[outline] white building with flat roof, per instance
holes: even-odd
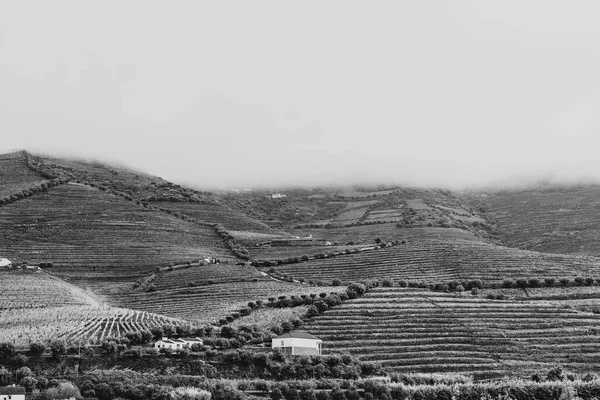
[[[300,331],[292,331],[272,339],[272,349],[278,351],[285,353],[283,354],[298,355],[322,355],[322,340],[306,332]]]

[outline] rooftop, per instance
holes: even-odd
[[[307,332],[301,331],[292,331],[287,333],[286,333],[276,337],[274,340],[276,339],[291,338],[298,338],[316,340],[322,340]]]
[[[14,395],[21,394],[25,395],[26,391],[24,387],[16,386],[10,386],[8,387],[0,387],[0,395]]]

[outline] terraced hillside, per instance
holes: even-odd
[[[373,244],[377,236],[386,242],[405,239],[410,241],[432,239],[460,239],[478,241],[483,241],[483,239],[468,231],[455,228],[422,227],[403,228],[394,223],[384,223],[386,224],[366,225],[338,228],[298,228],[289,230],[293,234],[302,237],[310,235],[314,237],[323,238],[333,243],[336,242],[341,245],[346,243],[365,244]]]
[[[80,267],[85,270],[101,269],[128,273],[155,267],[161,264],[210,256],[225,259],[234,257],[218,235],[210,228],[176,218],[168,214],[149,210],[134,203],[90,187],[76,184],[65,184],[52,189],[46,193],[39,193],[11,204],[0,207],[0,225],[8,228],[0,230],[0,254],[14,261],[51,262],[59,266]]]
[[[277,232],[265,224],[252,219],[237,211],[232,210],[216,202],[210,202],[151,202],[153,206],[172,210],[191,217],[199,221],[222,224],[227,230],[240,231],[245,231],[276,234]]]
[[[295,229],[333,228],[392,223],[401,227],[432,227],[455,228],[471,232],[481,238],[495,238],[495,228],[487,222],[470,203],[448,191],[419,189],[404,187],[390,187],[388,188],[323,188],[311,190],[286,190],[286,198],[272,198],[269,192],[262,191],[224,195],[220,196],[224,204],[257,220],[265,221],[272,226],[276,224],[288,230]]]
[[[498,283],[507,278],[517,279],[522,278],[568,277],[585,276],[600,277],[600,260],[593,257],[586,257],[563,255],[553,255],[510,248],[482,242],[455,239],[457,240],[430,240],[410,241],[404,244],[387,248],[340,255],[324,259],[316,259],[298,263],[277,266],[276,270],[281,273],[290,275],[297,279],[330,281],[337,278],[345,282],[357,281],[374,278],[393,278],[397,280],[410,280],[428,283],[442,283],[454,280],[471,280],[478,279],[488,283]]]
[[[124,335],[128,332],[145,330],[166,324],[174,326],[183,326],[190,325],[185,321],[166,317],[149,313],[105,306],[99,303],[97,299],[75,286],[42,272],[14,270],[2,270],[0,274],[0,330],[0,342],[10,342],[19,347],[26,346],[32,342],[42,342],[46,343],[57,340],[63,340],[71,344],[96,343],[108,337]]]
[[[464,294],[458,295],[402,288],[375,288],[359,299],[351,300],[322,314],[302,327],[324,341],[324,351],[355,354],[364,360],[380,361],[394,370],[402,372],[462,372],[475,373],[481,377],[529,373],[552,368],[557,364],[574,371],[590,371],[600,368],[600,331],[596,328],[600,322],[600,315],[581,312],[540,301],[506,301],[488,300]]]
[[[6,198],[31,188],[48,182],[49,181],[38,173],[30,169],[27,165],[23,153],[19,152],[18,153],[0,154],[0,199]]]
[[[147,311],[200,323],[217,321],[233,311],[237,311],[251,301],[262,300],[266,302],[271,297],[299,295],[343,290],[343,287],[314,287],[271,280],[254,280],[211,284],[191,287],[186,284],[177,288],[169,287],[158,290],[150,292],[139,290],[134,291],[128,290],[116,294],[109,286],[100,287],[96,286],[94,290],[115,306]]]
[[[500,234],[508,245],[544,252],[600,256],[600,186],[567,186],[542,188],[518,191],[503,191],[489,194],[478,200],[484,204],[488,211],[489,218],[496,220]]]

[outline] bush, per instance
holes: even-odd
[[[544,279],[546,286],[550,287],[554,285],[555,281],[556,282],[554,278],[550,277]]]
[[[508,279],[503,281],[502,286],[504,288],[512,288],[513,286],[513,280]]]
[[[392,287],[394,286],[394,282],[393,279],[384,279],[382,282],[382,286],[385,287]]]
[[[407,281],[403,280],[402,280],[398,282],[398,286],[401,287],[407,287],[408,285]]]
[[[590,277],[586,277],[588,278],[585,278],[585,282],[586,286],[592,286],[594,282],[594,279]]]
[[[45,344],[33,342],[35,343],[31,343],[29,348],[29,352],[33,357],[37,357],[41,355],[45,352],[46,348]]]
[[[337,279],[333,279],[331,285],[334,286],[340,286],[344,283],[341,280],[336,278]]]
[[[465,287],[464,289],[463,285],[459,285],[456,287],[456,291],[459,292],[463,292],[465,291]]]
[[[539,281],[538,279],[532,278],[533,279],[529,279],[528,284],[529,282],[529,287],[534,288],[538,287],[540,282]]]
[[[528,287],[528,281],[525,279],[518,279],[516,282],[517,287],[523,289]]]
[[[569,282],[570,284],[570,279],[568,278],[561,278],[559,281],[562,286],[564,287],[568,286]]]
[[[471,290],[471,294],[473,295],[477,295],[479,293],[479,289],[477,287],[473,287]]]
[[[574,280],[575,284],[578,286],[583,286],[585,281],[584,278],[580,277],[576,277]]]

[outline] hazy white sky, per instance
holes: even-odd
[[[563,178],[600,178],[600,55],[600,1],[580,1],[431,1],[413,0],[383,2],[323,1],[212,1],[0,1],[0,150],[19,148],[113,160],[174,180],[205,186],[240,186],[367,181],[453,186],[525,177]]]

